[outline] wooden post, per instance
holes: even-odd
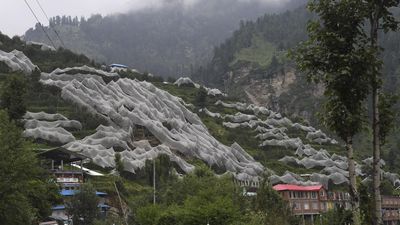
[[[64,165],[63,160],[61,160],[61,169],[63,172],[64,168],[63,165],[64,167],[63,163]]]
[[[51,168],[53,172],[54,170],[54,160],[51,160]]]

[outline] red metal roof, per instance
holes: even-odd
[[[303,186],[293,185],[283,184],[279,184],[274,186],[273,185],[273,189],[277,191],[320,191],[323,187],[322,185],[310,186]]]

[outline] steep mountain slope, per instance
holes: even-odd
[[[298,43],[308,37],[305,29],[307,21],[313,16],[302,7],[298,9],[275,15],[266,15],[257,19],[256,21],[243,24],[239,30],[235,31],[232,37],[215,49],[213,58],[206,68],[200,68],[193,76],[194,79],[206,84],[209,86],[214,86],[223,89],[230,95],[241,98],[243,100],[250,100],[259,104],[266,105],[275,110],[291,115],[301,116],[312,120],[314,110],[319,102],[310,100],[321,95],[321,91],[319,87],[306,86],[307,84],[303,78],[296,71],[294,65],[286,58],[287,50],[293,47]]]
[[[261,3],[262,1],[220,0],[204,0],[189,6],[182,1],[164,1],[164,5],[157,8],[152,8],[135,11],[125,14],[113,15],[104,17],[96,15],[84,20],[72,19],[68,17],[56,17],[52,19],[52,24],[59,32],[67,47],[77,52],[82,53],[99,62],[111,63],[116,62],[126,64],[141,71],[147,71],[165,77],[170,76],[175,77],[190,74],[192,70],[208,61],[212,54],[213,47],[231,35],[232,31],[237,29],[240,20],[246,20],[253,19],[267,12],[272,13],[295,7],[305,1],[294,0],[288,1],[286,5],[280,4],[278,5]],[[28,41],[36,41],[49,44],[41,29],[37,27],[27,31],[24,38]],[[52,30],[47,27],[46,29],[58,46],[61,44]]]
[[[207,66],[198,70],[192,78],[210,86],[217,87],[224,90],[232,96],[238,97],[246,101],[250,101],[267,106],[275,110],[291,115],[305,117],[315,124],[315,111],[319,108],[318,99],[322,96],[323,88],[314,85],[308,84],[303,76],[297,72],[295,66],[287,57],[288,50],[294,47],[300,42],[307,39],[306,25],[308,21],[314,17],[303,6],[297,9],[280,14],[263,16],[252,22],[248,22],[242,25],[239,30],[235,31],[232,37],[215,49],[213,58]],[[384,69],[385,81],[385,90],[392,92],[397,92],[398,82],[399,66],[396,62],[400,61],[399,47],[400,35],[398,32],[385,35],[381,41],[385,50],[382,56],[385,63]]]
[[[339,188],[348,183],[347,158],[343,156],[344,150],[338,142],[320,130],[308,125],[299,118],[288,118],[273,110],[255,105],[238,102],[215,89],[209,89],[193,82],[188,78],[180,78],[174,84],[160,81],[151,76],[130,72],[123,74],[111,73],[87,66],[81,66],[62,69],[56,69],[50,73],[41,73],[40,80],[32,80],[34,86],[27,99],[29,112],[24,116],[25,126],[24,135],[34,141],[38,149],[53,147],[60,147],[83,154],[92,160],[85,166],[109,172],[116,166],[116,154],[120,155],[124,170],[132,174],[136,180],[144,171],[149,160],[154,160],[162,155],[166,155],[172,163],[171,166],[181,173],[190,173],[199,164],[207,164],[217,174],[231,173],[237,182],[250,186],[256,185],[263,173],[268,172],[272,183],[323,184],[332,188]],[[366,183],[369,178],[370,159],[358,160],[357,173]],[[24,71],[25,65],[35,65],[20,51],[17,55],[20,60],[13,60],[18,66],[16,70]],[[399,175],[386,171],[383,176],[394,186],[400,185]],[[14,58],[13,53],[7,53],[0,51],[2,63]],[[36,71],[29,70],[24,76],[32,76]],[[1,74],[3,78],[13,73],[8,71]],[[151,81],[140,81],[136,77]],[[37,52],[42,48],[37,46]]]

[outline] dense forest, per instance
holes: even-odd
[[[287,5],[277,6],[262,3],[258,1],[235,1],[229,0],[217,1],[209,0],[199,2],[192,6],[185,5],[180,1],[166,1],[164,6],[159,8],[149,8],[124,14],[120,14],[107,16],[95,15],[89,18],[72,18],[68,16],[58,16],[51,19],[51,24],[61,36],[66,47],[79,53],[83,53],[99,62],[112,63],[122,63],[142,71],[146,71],[166,77],[170,76],[175,77],[188,75],[199,66],[204,64],[211,58],[213,47],[228,38],[238,26],[240,20],[248,20],[255,19],[265,13],[277,12],[294,7],[305,1],[289,1]],[[37,41],[50,44],[38,24],[36,27],[28,30],[23,38],[28,41]],[[63,44],[57,38],[56,34],[47,26],[46,29],[57,46]]]
[[[279,14],[267,15],[260,17],[254,21],[241,22],[240,28],[233,33],[233,35],[220,45],[214,48],[214,53],[211,61],[204,67],[199,68],[193,75],[193,78],[211,86],[227,89],[232,88],[224,86],[229,78],[229,72],[239,71],[246,67],[250,67],[250,79],[267,79],[274,75],[277,75],[277,71],[286,68],[294,68],[293,64],[287,57],[288,50],[292,49],[299,43],[307,39],[307,34],[306,29],[308,21],[312,19],[313,15],[307,11],[305,7],[301,6],[295,10]],[[381,42],[385,50],[382,56],[384,63],[384,74],[388,78],[385,84],[385,88],[390,91],[395,91],[398,85],[398,81],[397,77],[400,70],[398,63],[400,60],[398,53],[400,49],[400,34],[395,32],[383,35]],[[263,51],[256,51],[261,48]]]

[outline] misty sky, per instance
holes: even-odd
[[[136,10],[145,7],[159,7],[163,1],[185,1],[185,3],[189,5],[198,0],[26,0],[30,5],[43,24],[47,25],[48,21],[41,11],[36,1],[39,1],[49,17],[60,15],[83,16],[87,17],[93,14],[99,13],[103,15],[126,12],[130,10]],[[0,31],[10,36],[19,35],[23,35],[25,31],[36,24],[36,20],[23,0],[0,0]],[[288,1],[286,0],[241,0],[244,1],[258,1],[278,3]]]

